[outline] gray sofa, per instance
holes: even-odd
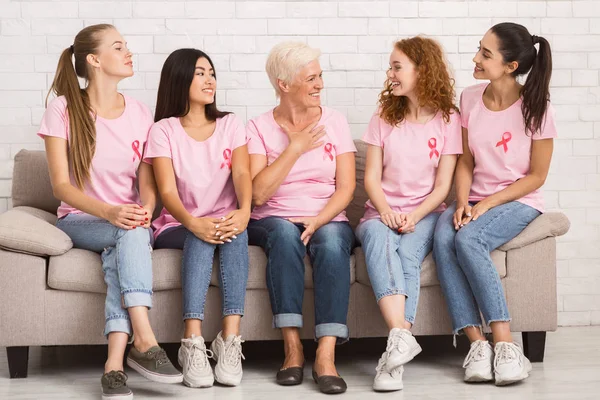
[[[0,216],[0,347],[6,346],[11,377],[26,377],[29,346],[82,345],[107,343],[103,336],[105,287],[99,254],[73,248],[70,239],[54,226],[58,201],[53,197],[44,152],[23,150],[15,156],[12,196],[13,208]],[[524,350],[532,361],[543,361],[545,333],[557,329],[556,271],[556,238],[569,230],[569,220],[562,213],[546,213],[535,220],[524,232],[492,254],[506,293],[514,332],[524,332]],[[153,252],[154,306],[149,315],[155,333],[160,343],[178,342],[183,331],[180,274],[181,250],[157,250]],[[242,335],[245,340],[277,340],[281,334],[271,326],[272,317],[265,279],[266,257],[260,248],[250,246],[250,267],[246,299],[246,314],[242,322]],[[370,285],[363,252],[357,247],[351,261],[351,289],[348,322],[351,338],[387,336],[387,329],[377,307]],[[414,331],[415,335],[434,335],[451,334],[451,326],[437,278],[432,256],[428,255],[422,265],[421,297]],[[215,263],[206,305],[206,318],[203,328],[206,339],[211,341],[220,329],[220,297]],[[354,199],[347,212],[354,227],[362,215],[366,195],[363,188],[365,145],[356,140],[359,151],[357,155],[357,188]],[[303,338],[312,338],[314,322],[311,267],[306,259]]]

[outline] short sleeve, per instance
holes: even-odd
[[[62,96],[51,101],[43,115],[40,127],[37,134],[42,138],[45,136],[57,137],[63,139],[68,140],[68,136],[69,124],[67,114],[67,106],[66,99]]]
[[[447,154],[463,154],[462,137],[461,118],[459,113],[455,111],[450,115],[450,119],[449,123],[445,123],[442,118],[442,122],[444,125],[444,145],[442,151],[442,155]]]
[[[548,103],[548,107],[545,114],[544,119],[541,130],[541,134],[539,133],[532,135],[532,139],[534,140],[553,139],[558,137],[555,115],[555,111],[551,103]]]
[[[265,156],[267,155],[266,148],[264,141],[259,132],[259,130],[254,120],[250,120],[246,127],[246,133],[248,141],[248,150],[249,154],[263,155]]]
[[[368,125],[367,129],[362,138],[365,143],[383,148],[383,144],[381,138],[381,118],[378,110],[372,117]]]
[[[229,114],[227,118],[231,120],[230,124],[231,125],[227,128],[232,130],[232,144],[231,148],[234,150],[247,144],[248,142],[246,131],[245,127],[238,117],[233,114]]]
[[[357,150],[352,137],[349,125],[345,117],[340,114],[337,125],[337,141],[335,149],[336,151],[336,155],[352,152],[356,152]]]
[[[169,138],[167,124],[161,123],[163,121],[160,121],[152,125],[146,145],[144,157],[144,162],[151,164],[151,159],[154,158],[163,157],[172,158],[171,144]]]

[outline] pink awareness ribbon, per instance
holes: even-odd
[[[221,169],[225,167],[226,165],[230,170],[231,168],[231,155],[232,153],[230,149],[226,149],[223,151],[223,155],[224,161],[221,165],[220,167]]]
[[[141,160],[142,155],[141,154],[139,148],[140,150],[140,142],[137,140],[136,140],[132,142],[132,145],[131,145],[134,152],[133,160],[131,161],[135,162],[136,156]]]
[[[432,159],[434,155],[438,157],[439,158],[440,157],[439,153],[436,148],[437,144],[437,142],[436,138],[432,138],[434,137],[430,138],[428,142],[428,146],[430,149],[429,158]]]
[[[327,158],[329,158],[332,162],[334,159],[332,152],[332,149],[333,147],[331,143],[326,143],[324,147],[324,151],[323,160],[324,160]]]
[[[502,140],[497,143],[495,147],[500,147],[498,146],[502,145],[505,153],[508,151],[508,147],[507,144],[512,138],[512,136],[510,132],[504,132],[502,136]]]

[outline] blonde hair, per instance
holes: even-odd
[[[87,92],[80,88],[78,76],[89,82],[92,76],[86,58],[88,54],[96,54],[103,38],[102,33],[115,28],[112,24],[99,24],[86,27],[77,34],[74,40],[74,44],[64,50],[60,56],[55,76],[46,99],[46,105],[49,97],[53,91],[57,96],[65,96],[67,103],[67,108],[69,123],[69,140],[70,144],[69,157],[76,185],[82,190],[90,177],[90,170],[96,147],[96,137],[95,118],[92,114],[92,110]]]
[[[301,69],[311,62],[318,59],[321,55],[321,51],[310,47],[304,43],[300,42],[287,41],[280,43],[273,47],[268,56],[266,64],[266,71],[270,81],[276,92],[277,96],[281,95],[278,83],[279,79],[287,84],[290,84],[297,73]]]

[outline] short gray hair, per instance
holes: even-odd
[[[280,43],[273,47],[268,56],[266,64],[266,71],[271,83],[279,97],[280,91],[277,81],[280,80],[290,85],[297,72],[311,62],[318,59],[321,54],[320,50],[309,47],[306,43],[299,42],[288,41]]]

